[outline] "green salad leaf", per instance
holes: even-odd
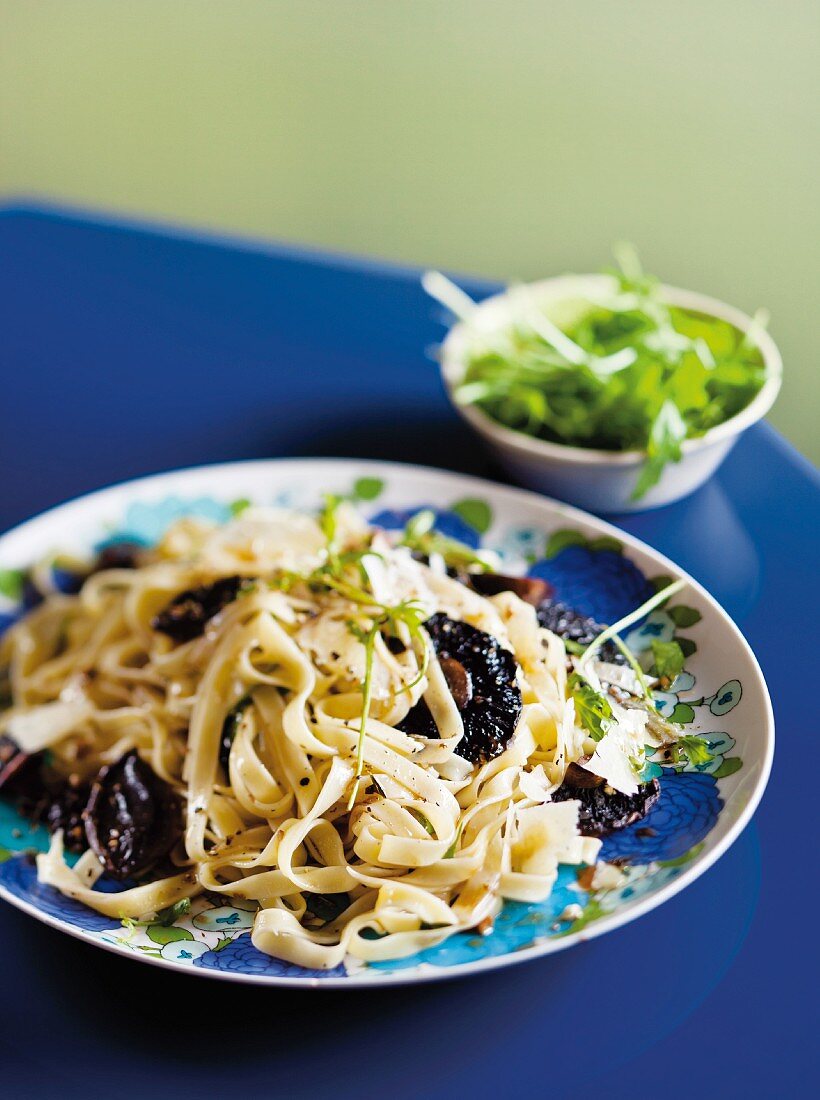
[[[485,556],[457,540],[441,534],[434,529],[436,517],[434,511],[422,510],[411,517],[406,526],[399,545],[407,547],[411,550],[428,557],[434,554],[441,556],[447,566],[457,569],[476,568],[482,572],[486,572],[490,566]]]
[[[707,764],[714,758],[705,739],[696,735],[684,735],[679,738],[675,744],[679,757],[683,758],[693,765]]]
[[[594,741],[600,741],[608,731],[612,722],[613,714],[610,703],[604,694],[596,690],[578,675],[574,673],[569,679],[569,685],[575,705],[576,714],[580,723],[587,731]]]
[[[457,402],[475,405],[503,426],[552,442],[613,451],[642,450],[647,457],[632,495],[640,499],[659,479],[667,464],[680,461],[682,444],[739,413],[755,397],[765,381],[765,365],[755,337],[765,323],[761,312],[747,335],[720,318],[672,306],[665,302],[660,281],[644,272],[633,248],[621,245],[615,251],[618,267],[611,273],[612,285],[581,299],[556,304],[548,317],[526,287],[512,288],[516,321],[494,332],[473,334],[463,381],[456,391]],[[423,280],[426,290],[468,322],[473,303],[441,275],[432,272]]]
[[[671,684],[683,669],[685,657],[681,647],[676,641],[663,642],[653,638],[651,647],[654,664],[654,669],[658,678],[667,679]]]

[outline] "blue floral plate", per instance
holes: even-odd
[[[264,984],[343,986],[421,981],[477,972],[544,955],[614,929],[661,904],[699,876],[725,852],[749,820],[762,795],[770,770],[774,738],[771,704],[758,663],[735,624],[699,584],[690,582],[668,606],[649,615],[626,639],[635,650],[647,649],[653,639],[677,640],[686,655],[686,668],[655,702],[661,711],[707,737],[712,756],[706,765],[663,767],[661,799],[643,821],[606,839],[602,856],[625,861],[615,883],[594,892],[581,868],[563,867],[551,898],[544,904],[507,903],[489,936],[462,933],[413,957],[386,963],[343,966],[328,972],[307,971],[260,954],[249,941],[252,913],[206,894],[179,921],[126,927],[38,883],[32,854],[47,848],[48,836],[0,801],[0,896],[46,923],[109,950],[177,970]],[[151,545],[179,517],[197,514],[221,523],[251,503],[317,509],[325,492],[336,492],[354,500],[368,519],[387,528],[400,527],[422,507],[434,510],[439,530],[472,545],[492,548],[502,555],[506,570],[546,578],[563,601],[603,622],[613,622],[642,603],[665,578],[684,576],[671,562],[630,536],[586,513],[533,494],[442,471],[402,465],[342,460],[279,460],[204,467],[142,479],[95,493],[37,517],[0,538],[0,633],[24,612],[24,570],[30,563],[53,556],[53,582],[58,588],[66,582],[57,553],[88,556],[101,546],[125,539]],[[97,889],[117,889],[103,877]]]

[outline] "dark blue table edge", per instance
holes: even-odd
[[[107,210],[102,211],[82,204],[66,203],[37,195],[27,196],[22,194],[0,197],[0,218],[20,215],[40,217],[80,225],[91,226],[209,246],[345,270],[352,270],[393,279],[418,279],[423,267],[376,256],[370,256],[274,238],[268,239],[239,232],[217,230],[202,226],[188,226],[161,219]],[[491,293],[503,286],[503,280],[449,270],[453,277],[462,280],[479,293]]]
[[[19,216],[37,217],[80,226],[93,226],[110,229],[130,235],[150,236],[221,249],[228,249],[323,267],[362,272],[392,279],[417,281],[423,269],[416,265],[275,239],[267,240],[245,234],[212,230],[206,227],[184,226],[171,222],[114,211],[101,211],[78,204],[53,200],[37,195],[19,194],[0,198],[0,218]],[[758,425],[784,458],[820,487],[820,472],[813,462],[765,419]],[[451,275],[470,287],[472,292],[482,296],[496,292],[505,285],[503,280],[450,271]],[[98,488],[105,488],[119,483],[113,481]],[[616,514],[602,513],[607,518]]]

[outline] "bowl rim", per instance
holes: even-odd
[[[615,451],[551,442],[502,425],[476,406],[459,404],[454,397],[454,388],[461,380],[465,367],[465,353],[470,332],[470,322],[459,321],[451,327],[441,345],[440,364],[441,375],[449,398],[457,411],[481,433],[495,438],[505,445],[538,457],[580,464],[637,465],[645,462],[647,451],[638,449]],[[780,351],[767,331],[763,330],[757,338],[767,376],[762,387],[749,404],[732,417],[713,427],[701,436],[684,440],[681,448],[684,456],[714,444],[733,439],[764,417],[770,410],[781,388],[783,367]],[[737,307],[698,292],[661,283],[661,294],[669,304],[709,315],[728,322],[743,333],[748,332],[753,319]],[[562,275],[523,284],[544,301],[553,301],[579,294],[591,286],[599,288],[611,285],[611,276],[596,273]],[[489,314],[510,312],[515,286],[478,301],[474,315],[479,321]]]

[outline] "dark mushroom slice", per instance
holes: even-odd
[[[547,629],[564,639],[582,647],[588,646],[605,628],[591,617],[582,614],[559,601],[549,600],[542,603],[537,610],[537,616],[540,626]],[[613,641],[603,643],[598,652],[599,659],[616,664],[627,664],[626,659]]]
[[[50,772],[46,766],[44,752],[30,754],[22,751],[9,735],[2,735],[0,739],[0,796],[12,802],[19,813],[35,822],[46,821],[51,806],[64,781]]]
[[[8,734],[3,734],[0,738],[0,791],[7,795],[16,794],[18,788],[26,773],[31,771],[36,765],[34,757],[20,749],[14,740]]]
[[[570,764],[562,784],[552,795],[552,801],[576,800],[580,802],[579,821],[579,831],[583,836],[600,838],[631,825],[644,818],[659,799],[661,791],[657,778],[641,785],[635,795],[626,795],[611,788],[599,777],[574,764]]]
[[[229,774],[229,760],[231,748],[237,731],[238,721],[238,716],[231,711],[224,720],[220,736],[218,752],[218,759],[227,780]]]
[[[139,567],[144,548],[138,543],[127,541],[111,542],[99,551],[92,573],[112,569],[135,569]]]
[[[408,734],[415,736],[434,739],[439,737],[439,732],[434,719],[425,700],[421,698],[408,712],[404,719],[396,727]]]
[[[169,853],[181,835],[182,823],[182,809],[179,800],[169,785],[163,780],[132,750],[115,763],[103,768],[92,786],[88,803],[82,814],[88,842],[107,872],[113,877],[121,880],[144,872]]]
[[[450,619],[445,614],[435,614],[425,625],[463,721],[465,734],[457,749],[458,754],[475,764],[482,764],[504,751],[518,723],[522,709],[522,696],[516,682],[517,666],[512,654],[501,646],[498,640],[466,623]],[[428,706],[423,699],[412,708],[399,726],[405,733],[434,738],[440,735]]]
[[[472,678],[462,663],[454,658],[446,656],[439,657],[439,663],[451,694],[459,711],[463,711],[473,698],[473,685]]]
[[[250,579],[239,576],[232,576],[179,593],[151,622],[153,628],[179,642],[187,642],[202,634],[207,622],[235,600],[243,586],[252,583]]]
[[[13,801],[18,812],[35,823],[44,823],[52,833],[59,829],[63,830],[65,848],[78,854],[84,851],[88,846],[82,814],[88,801],[90,786],[73,775],[67,781],[46,764],[44,753],[28,754],[20,750],[11,738],[5,735],[0,738],[0,793]]]
[[[83,815],[89,799],[90,791],[89,785],[75,778],[70,778],[55,792],[43,815],[44,822],[52,833],[62,828],[65,847],[78,855],[87,849],[88,843]]]
[[[21,750],[11,736],[3,734],[0,738],[0,796],[13,802],[21,814],[34,820],[40,819],[51,798],[50,790],[45,781],[44,770],[44,754],[40,752],[30,754]]]
[[[325,894],[306,893],[305,897],[307,913],[323,924],[330,923],[343,913],[350,905],[350,897],[347,893]]]
[[[595,788],[604,784],[604,779],[575,762],[571,762],[567,767],[563,781],[563,785],[574,789],[581,788]]]
[[[553,590],[551,585],[543,579],[530,577],[519,577],[498,573],[485,573],[467,574],[467,580],[472,588],[482,596],[493,596],[505,591],[510,591],[524,601],[538,607],[552,595]]]

